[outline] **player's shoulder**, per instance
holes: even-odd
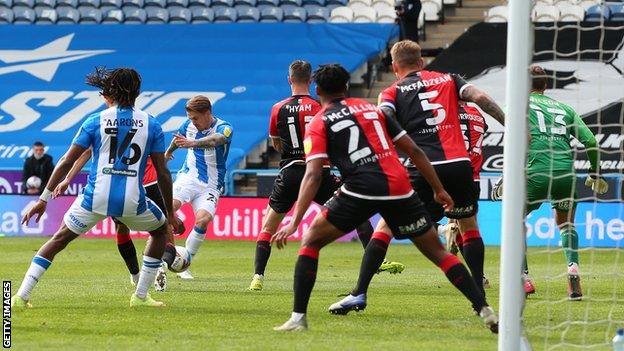
[[[275,103],[272,108],[274,110],[278,110],[282,108],[285,105],[293,100],[293,96],[289,96]]]

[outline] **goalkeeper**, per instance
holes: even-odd
[[[590,172],[584,184],[600,195],[608,191],[608,184],[599,175],[599,152],[595,137],[576,112],[569,106],[544,95],[547,84],[546,72],[539,66],[531,66],[532,86],[529,98],[529,129],[530,139],[527,158],[527,214],[540,207],[543,201],[550,200],[555,213],[555,219],[560,232],[561,240],[568,267],[568,296],[570,300],[580,300],[582,296],[579,273],[578,236],[574,224],[576,201],[576,178],[573,162],[573,153],[570,143],[572,136],[585,146],[591,166]],[[500,189],[494,189],[494,199],[502,194],[502,182]]]

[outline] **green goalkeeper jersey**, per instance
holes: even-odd
[[[585,146],[591,166],[593,171],[597,170],[598,162],[598,152],[596,148],[596,140],[593,134],[580,117],[571,107],[539,93],[531,93],[529,97],[529,131],[531,139],[529,143],[527,168],[529,173],[551,173],[555,171],[561,171],[574,172],[574,156],[570,143],[572,136]]]

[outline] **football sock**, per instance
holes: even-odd
[[[445,274],[447,278],[472,304],[473,309],[478,313],[483,307],[487,305],[483,294],[466,268],[455,255],[448,254],[442,261],[440,264],[440,268]]]
[[[169,268],[172,265],[177,253],[176,254],[176,249],[174,244],[170,243],[166,243],[165,250],[162,257],[162,261],[166,263]]]
[[[205,229],[201,229],[195,226],[191,232],[188,236],[186,242],[186,249],[193,257],[197,252],[202,243],[203,243],[206,231]]]
[[[578,247],[578,235],[574,227],[570,226],[560,231],[560,235],[562,243],[562,247],[568,264],[569,265],[573,263],[579,264]]]
[[[433,225],[436,230],[437,234],[440,238],[445,238],[445,235],[446,225],[435,223]]]
[[[463,246],[462,254],[478,287],[485,294],[482,283],[484,260],[484,244],[482,239],[478,230],[471,230],[463,233],[462,238]]]
[[[265,269],[269,259],[271,252],[271,245],[270,241],[272,235],[266,232],[259,233],[256,243],[255,260],[255,274],[264,275]]]
[[[137,256],[136,249],[131,239],[129,234],[117,234],[116,238],[118,250],[124,261],[127,267],[129,272],[134,275],[139,273],[139,268]]]
[[[298,313],[306,313],[310,296],[315,283],[317,273],[319,250],[315,248],[305,246],[300,249],[298,259],[295,268],[293,290],[294,288],[294,303],[293,312]]]
[[[136,287],[135,295],[143,300],[147,295],[149,286],[153,284],[158,270],[161,266],[162,262],[160,258],[154,258],[147,256],[143,256],[143,263],[139,278],[139,281]]]
[[[358,226],[356,229],[357,234],[361,244],[365,250],[373,234],[374,230],[371,223],[367,220]]]
[[[464,256],[463,241],[463,239],[461,233],[458,233],[456,236],[456,243],[458,248],[462,255],[463,256]]]
[[[21,285],[16,294],[25,300],[29,300],[30,294],[38,282],[41,277],[51,264],[52,262],[36,254],[33,258],[29,268],[26,273]]]
[[[366,248],[361,265],[358,280],[356,287],[351,294],[355,296],[366,293],[373,276],[377,272],[385,257],[391,238],[390,236],[382,232],[375,232]]]
[[[523,260],[523,272],[526,276],[527,275],[529,274],[528,263],[527,257],[527,253],[525,252]]]

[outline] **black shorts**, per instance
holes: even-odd
[[[288,213],[298,198],[300,186],[306,169],[305,165],[300,165],[296,164],[288,167],[281,170],[278,176],[274,182],[273,188],[269,200],[269,206],[278,213]],[[314,199],[315,202],[322,205],[333,196],[335,192],[341,185],[340,179],[332,174],[327,167],[323,172],[321,185]]]
[[[443,164],[434,165],[434,168],[444,187],[455,203],[453,210],[449,212],[445,212],[442,206],[434,201],[433,191],[429,184],[421,174],[414,168],[408,169],[412,185],[434,222],[437,222],[445,216],[456,219],[468,218],[477,214],[478,206],[479,192],[477,188],[476,183],[473,179],[473,171],[469,161],[459,161]]]
[[[153,183],[145,187],[145,193],[146,197],[150,199],[154,204],[156,204],[163,213],[164,214],[166,210],[163,197],[160,191],[159,187],[157,183]],[[114,217],[113,216],[113,221],[117,224],[123,224]]]
[[[404,199],[390,200],[368,200],[355,197],[348,195],[339,190],[325,205],[327,209],[323,212],[327,220],[343,232],[349,232],[378,212],[386,222],[392,231],[394,237],[398,239],[406,239],[416,237],[424,234],[433,226],[430,217],[419,198],[415,193],[410,197]]]

